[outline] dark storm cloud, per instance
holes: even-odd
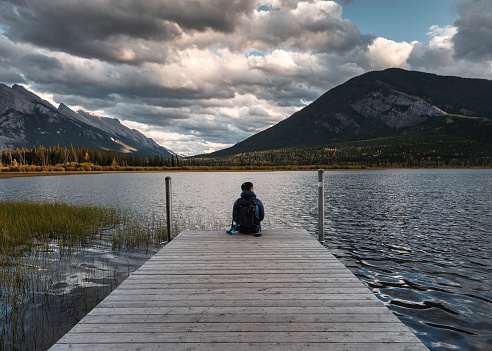
[[[414,47],[410,56],[408,62],[411,66],[423,70],[433,70],[435,71],[440,68],[452,66],[455,64],[453,57],[451,48],[448,49],[444,48],[433,48],[428,46],[424,44],[418,43]]]
[[[228,98],[225,96],[221,97],[211,91],[187,89],[185,88],[172,88],[155,85],[149,83],[145,85],[132,85],[119,86],[113,85],[109,82],[104,86],[99,84],[99,86],[81,82],[77,84],[70,84],[67,82],[64,84],[60,84],[56,92],[61,95],[64,94],[86,98],[102,98],[111,99],[117,95],[122,99],[128,101],[139,101],[148,102],[153,106],[163,106],[168,107],[173,104],[177,107],[182,107],[187,105],[190,100],[218,98]],[[227,96],[232,99],[232,93]]]
[[[271,11],[255,21],[251,22],[246,35],[237,37],[237,43],[245,42],[244,46],[286,47],[295,50],[308,50],[316,52],[344,52],[349,51],[366,41],[356,26],[349,20],[341,19],[342,10],[340,6],[332,2],[317,1],[312,3],[304,2],[299,2],[293,11]]]
[[[238,24],[244,17],[248,17],[252,11],[256,8],[256,1],[248,0],[188,0],[182,1],[168,0],[166,1],[155,1],[148,9],[158,14],[159,17],[171,21],[176,22],[181,28],[194,30],[203,31],[209,28],[215,31],[229,33],[233,32]]]
[[[25,0],[21,1],[5,0],[0,3],[0,20],[3,24],[6,36],[13,40],[28,42],[38,46],[62,51],[86,58],[97,58],[108,62],[140,64],[150,55],[136,41],[145,40],[163,43],[169,42],[179,37],[183,31],[202,31],[209,29],[220,32],[232,32],[237,24],[255,8],[255,1],[223,0],[183,0],[179,1],[169,0],[87,0],[83,1],[65,0]],[[134,49],[130,56],[118,49],[124,44]],[[154,58],[154,62],[164,62],[168,57],[161,55]]]
[[[489,0],[468,0],[466,1],[460,1],[458,8],[460,18],[455,22],[455,26],[458,28],[458,32],[454,35],[453,39],[455,54],[456,58],[462,58],[473,61],[492,60],[492,2]]]
[[[129,120],[133,120],[145,124],[152,124],[164,127],[175,125],[177,120],[185,120],[190,118],[190,114],[183,109],[163,108],[157,106],[138,104],[134,101],[135,104],[129,104],[121,103],[107,110],[107,111],[124,119]]]
[[[251,0],[148,0],[144,1],[136,0],[87,0],[83,1],[73,0],[25,0],[21,1],[11,0],[4,0],[2,5],[3,19],[11,27],[11,31],[21,31],[24,24],[32,28],[25,31],[39,30],[41,24],[48,26],[47,31],[57,31],[62,28],[72,29],[69,33],[79,38],[84,36],[93,40],[104,40],[113,36],[124,35],[133,38],[163,40],[171,38],[177,33],[174,24],[185,30],[192,30],[203,31],[208,28],[220,32],[232,32],[239,21],[256,7],[256,2]],[[18,25],[15,21],[21,21]]]
[[[22,59],[22,64],[31,66],[41,70],[54,70],[63,69],[63,65],[58,59],[51,57],[43,55],[37,54],[27,54]]]
[[[8,69],[4,69],[3,65],[0,62],[0,82],[1,82],[7,85],[11,85],[21,83],[25,83],[25,79],[19,74],[16,72],[9,71]]]

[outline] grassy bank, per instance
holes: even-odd
[[[151,227],[142,225],[128,213],[118,209],[93,206],[73,206],[61,203],[34,203],[26,201],[0,201],[0,223],[2,223],[0,240],[2,259],[1,263],[8,258],[39,247],[48,242],[55,242],[63,249],[70,251],[71,248],[87,244],[92,240],[101,239],[104,235],[105,239],[110,238],[114,248],[123,249],[138,249],[148,247],[152,243],[166,240],[167,235],[164,223],[154,221]]]
[[[62,247],[68,249],[76,245],[82,245],[102,234],[103,230],[109,227],[121,224],[121,218],[117,214],[115,209],[107,209],[98,207],[86,206],[75,207],[60,203],[32,203],[25,201],[16,202],[2,201],[0,205],[0,223],[2,223],[0,242],[3,258],[17,255],[25,251],[29,251],[47,242],[55,241]]]
[[[74,274],[73,270],[84,268],[84,275],[88,281],[97,280],[112,289],[116,282],[117,272],[112,273],[109,262],[104,263],[104,254],[98,254],[104,250],[111,252],[145,252],[152,247],[156,248],[167,239],[165,224],[157,220],[146,224],[128,212],[116,209],[93,206],[73,206],[61,203],[35,203],[24,201],[0,201],[0,319],[2,323],[0,338],[0,349],[42,349],[57,339],[55,327],[46,324],[45,312],[36,314],[32,309],[55,310],[62,300],[76,302],[76,306],[63,304],[70,314],[83,317],[102,297],[95,299],[77,285],[77,298],[64,296],[67,289],[66,277]],[[103,261],[102,265],[94,261]],[[82,307],[86,311],[78,311]],[[48,321],[54,317],[49,315]]]
[[[49,174],[74,174],[120,172],[164,172],[187,171],[205,172],[210,171],[298,171],[316,170],[320,168],[329,169],[364,169],[368,168],[367,166],[346,164],[342,165],[322,165],[318,164],[306,165],[229,165],[225,164],[217,165],[193,165],[195,166],[185,165],[172,167],[132,166],[98,166],[91,164],[85,163],[83,164],[75,164],[44,167],[38,166],[16,166],[0,168],[0,178],[4,177],[8,177],[14,174],[21,176],[31,176]]]

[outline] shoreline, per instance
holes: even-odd
[[[326,171],[372,171],[376,170],[415,169],[492,169],[492,167],[360,167],[350,166],[346,167],[340,166],[331,166],[325,167],[321,166],[317,167],[305,166],[299,166],[299,168],[290,169],[289,167],[285,167],[260,169],[193,169],[185,168],[181,169],[145,170],[121,170],[99,171],[33,171],[29,172],[19,171],[2,171],[0,168],[0,180],[5,179],[21,177],[30,177],[47,176],[70,175],[97,174],[131,173],[167,173],[190,172],[247,172],[278,172],[301,171],[316,171],[319,169],[323,169]]]

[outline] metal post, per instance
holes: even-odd
[[[318,173],[318,213],[319,221],[318,225],[319,231],[319,235],[318,239],[320,243],[325,243],[324,232],[324,178],[324,170],[319,168]]]
[[[171,177],[169,176],[165,178],[166,188],[166,205],[167,227],[167,232],[168,242],[170,242],[173,238],[173,233],[172,212],[172,200],[171,181]]]

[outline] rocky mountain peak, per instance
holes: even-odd
[[[131,152],[146,156],[157,154],[167,157],[176,154],[159,145],[152,139],[135,130],[125,127],[118,119],[99,116],[89,112],[81,110],[75,112],[62,102],[57,108],[30,91],[19,85],[15,85],[11,88],[0,83],[0,149],[23,147],[59,145],[66,148],[72,144],[76,147],[85,147],[103,149],[110,149],[125,153]]]
[[[80,109],[76,111],[78,113],[76,114],[83,115],[93,117],[99,119],[106,118],[104,117],[91,112],[81,109]]]
[[[398,129],[401,128],[414,126],[425,121],[430,116],[443,115],[445,112],[421,99],[403,94],[395,92],[388,94],[381,91],[373,91],[351,104],[350,105],[351,108],[366,118],[375,118],[380,120],[389,127]]]
[[[75,112],[71,110],[68,106],[63,103],[61,103],[60,105],[59,103],[58,112],[59,112],[63,114],[66,113],[75,113]]]
[[[333,143],[384,138],[422,130],[432,133],[436,130],[433,125],[447,125],[461,117],[448,117],[452,115],[470,115],[492,120],[492,81],[486,80],[444,76],[400,69],[388,69],[365,73],[329,90],[312,103],[279,123],[229,148],[215,152],[214,156],[230,155],[246,152],[298,147],[308,147]],[[480,130],[472,132],[478,134]]]
[[[47,101],[41,98],[37,95],[26,89],[22,86],[15,84],[14,84],[12,88],[13,91],[18,93],[32,100],[42,104],[46,106],[47,107],[54,109],[53,105]]]

